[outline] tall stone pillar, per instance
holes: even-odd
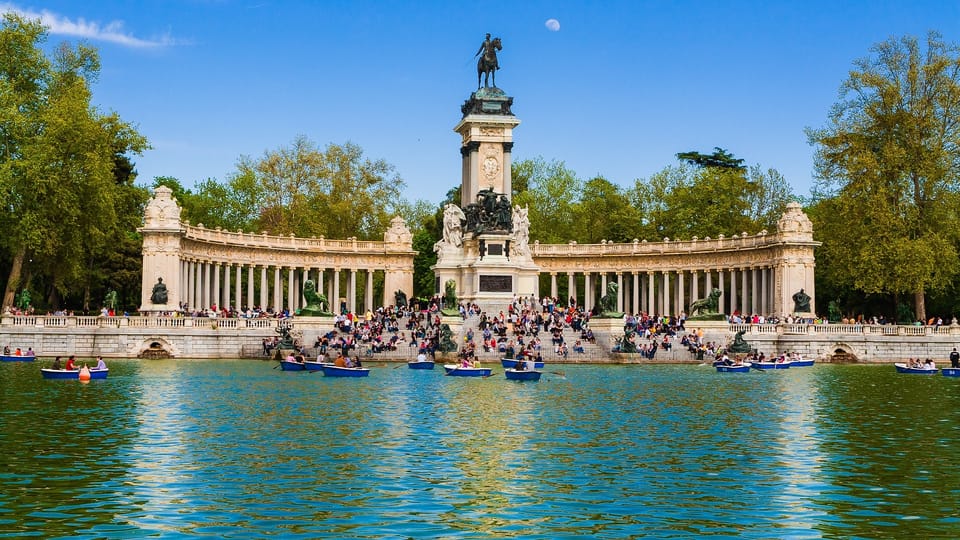
[[[373,311],[374,308],[373,303],[373,284],[374,270],[370,269],[366,269],[366,279],[364,295],[364,304],[365,310]]]
[[[334,269],[332,288],[332,294],[330,299],[333,312],[337,314],[341,312],[340,283],[339,284],[340,272],[340,268]]]
[[[654,282],[655,280],[653,272],[648,272],[648,284],[646,290],[648,304],[647,308],[648,314],[652,316],[655,312],[655,291]]]
[[[685,288],[684,279],[684,273],[681,269],[678,273],[677,290],[678,295],[676,311],[678,315],[682,312],[686,311],[685,305],[684,286]]]
[[[617,300],[617,312],[624,312],[624,291],[625,285],[623,281],[623,272],[616,272],[616,279],[618,287]]]
[[[292,313],[295,311],[295,298],[296,294],[294,273],[295,275],[295,268],[291,266],[288,269],[287,300],[285,307]]]
[[[662,304],[662,311],[660,314],[664,316],[669,316],[671,307],[670,296],[670,271],[664,271],[662,275],[663,279]]]
[[[749,315],[750,311],[748,280],[750,272],[750,268],[741,268],[741,311],[743,316]]]
[[[568,272],[568,297],[566,300],[566,304],[570,307],[570,298],[576,300],[577,296],[576,282],[575,273],[571,272]]]
[[[701,298],[699,287],[699,271],[695,270],[692,273],[692,278],[690,298],[691,303]]]
[[[741,311],[739,301],[737,294],[737,269],[732,267],[729,271],[730,278],[730,314],[733,314],[734,312]]]
[[[584,311],[590,311],[593,306],[593,290],[591,280],[591,276],[590,272],[584,272],[584,300],[583,305]]]
[[[220,294],[221,290],[220,285],[221,264],[218,262],[212,264],[213,272],[213,285],[211,289],[211,306],[216,303],[219,310],[220,304]]]
[[[821,244],[813,240],[813,224],[804,213],[799,203],[791,202],[778,222],[777,231],[784,246],[777,255],[774,267],[774,282],[773,287],[775,291],[773,312],[780,316],[794,312],[793,296],[802,289],[810,298],[810,311],[797,314],[804,316],[812,316],[816,313],[814,273],[815,265],[813,249]]]
[[[550,272],[550,294],[551,298],[556,298],[558,295],[557,272]]]
[[[269,301],[268,299],[269,287],[267,276],[267,266],[261,266],[260,291],[260,302],[259,302],[261,310],[267,310]]]
[[[137,229],[143,235],[143,252],[140,313],[176,311],[181,301],[186,298],[184,285],[181,281],[182,240],[185,231],[180,222],[180,210],[170,188],[161,185],[154,189],[154,195],[148,202],[144,211],[144,226]],[[161,282],[166,291],[166,298],[164,302],[154,303],[152,298],[154,289]]]
[[[728,310],[726,306],[728,303],[727,294],[726,296],[724,281],[724,272],[722,268],[717,270],[718,276],[718,287],[721,293],[719,299],[719,312],[729,315],[732,311],[732,308]]]

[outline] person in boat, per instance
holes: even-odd
[[[78,369],[75,363],[75,359],[74,355],[70,355],[68,358],[64,367],[64,369],[69,371],[73,371]]]
[[[424,350],[423,352],[422,349],[418,354],[416,360],[418,362],[427,362],[427,357]]]
[[[102,357],[103,356],[98,356],[97,359],[97,363],[95,367],[92,369],[99,370],[103,370],[107,369],[107,367]]]
[[[6,355],[10,355],[10,349],[9,345],[5,345],[3,349],[3,354]]]
[[[353,366],[351,367],[358,368],[362,368],[362,363],[361,359],[358,355],[354,360],[353,362]]]
[[[342,352],[340,352],[334,362],[335,367],[347,367],[346,361],[344,356]]]
[[[935,370],[936,366],[935,362],[931,359],[927,358],[924,363],[923,368],[929,370]]]
[[[350,357],[346,356],[344,358],[344,367],[348,368],[352,368],[356,367],[354,362]]]
[[[32,349],[32,347],[28,347],[28,349],[26,353],[26,356],[30,357],[34,357],[35,356],[35,352]]]
[[[287,353],[289,354],[285,357],[285,361],[293,363],[296,363],[297,361],[293,354],[291,353]]]
[[[63,367],[60,356],[57,356],[54,361],[52,366],[51,369],[57,370],[61,370],[64,368]]]
[[[17,347],[14,353],[15,356],[22,356],[23,353],[19,347]]]

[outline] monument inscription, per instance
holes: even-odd
[[[480,275],[480,292],[512,292],[512,276],[508,275]]]

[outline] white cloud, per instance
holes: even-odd
[[[112,21],[104,25],[94,21],[88,21],[80,17],[75,21],[63,16],[45,9],[38,12],[21,8],[15,5],[7,3],[0,3],[0,13],[13,12],[30,19],[40,19],[41,23],[49,28],[50,33],[56,35],[64,35],[111,43],[134,48],[157,48],[176,44],[175,40],[167,35],[152,39],[141,39],[123,30],[123,21]]]

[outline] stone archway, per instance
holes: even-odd
[[[179,353],[178,349],[170,342],[166,339],[158,336],[153,336],[145,339],[137,346],[134,352],[137,358],[148,359],[164,359],[177,357]]]
[[[833,352],[827,356],[830,363],[859,363],[859,358],[854,353],[852,347],[844,343],[838,343],[833,346]]]

